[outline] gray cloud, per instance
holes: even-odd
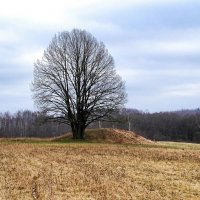
[[[166,0],[161,1],[155,0],[135,0],[115,1],[111,0],[107,1],[93,1],[87,0],[81,1],[67,1],[63,0],[41,1],[38,0],[32,1],[19,0],[17,5],[14,0],[7,0],[0,8],[0,102],[1,107],[0,111],[10,110],[11,112],[21,109],[34,109],[29,86],[32,80],[33,64],[40,57],[52,38],[57,32],[74,28],[79,28],[88,30],[99,40],[103,41],[115,60],[116,68],[118,72],[126,82],[127,90],[129,101],[127,106],[150,111],[173,110],[184,108],[194,108],[199,107],[199,102],[200,94],[199,90],[200,84],[199,78],[200,74],[199,66],[200,62],[199,54],[200,50],[200,29],[199,14],[200,2],[193,0],[189,1],[179,0]]]

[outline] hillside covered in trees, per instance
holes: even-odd
[[[112,120],[102,120],[92,124],[87,128],[116,128],[120,129],[133,131],[149,139],[153,140],[178,141],[195,142],[200,143],[200,109],[192,110],[183,110],[175,112],[168,112],[152,113],[144,112],[133,109],[125,109],[115,114]],[[60,124],[52,121],[48,121],[46,114],[38,112],[27,111],[19,111],[14,114],[7,113],[0,113],[0,137],[52,137],[61,135],[67,132],[71,131],[70,127],[64,124]]]

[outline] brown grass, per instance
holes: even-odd
[[[21,200],[23,199],[28,200],[39,199],[44,200],[48,199],[57,200],[73,200],[93,200],[91,199],[104,200],[128,199],[143,200],[163,199],[186,200],[200,200],[200,150],[188,148],[187,149],[179,148],[175,149],[166,147],[166,142],[164,148],[154,145],[141,146],[129,145],[130,146],[111,144],[81,144],[77,143],[63,144],[39,144],[7,143],[0,143],[0,200]]]

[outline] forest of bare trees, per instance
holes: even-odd
[[[14,114],[10,114],[9,112],[3,113],[0,114],[0,137],[50,137],[57,136],[61,134],[65,131],[65,132],[69,130],[67,126],[65,125],[51,122],[47,122],[45,121],[46,117],[45,114],[37,112],[32,112],[28,110],[24,111],[19,111]]]
[[[178,141],[196,142],[200,143],[200,110],[185,110],[174,112],[168,112],[152,113],[144,112],[132,109],[124,109],[117,113],[116,113],[112,120],[108,121],[103,121],[103,120],[92,123],[88,128],[115,128],[134,131],[139,134],[153,140]],[[27,111],[19,111],[14,114],[7,113],[0,113],[0,137],[52,137],[61,135],[72,130],[69,126],[46,120],[48,116],[44,113],[34,112],[26,110]]]

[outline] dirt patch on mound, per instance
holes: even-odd
[[[86,130],[85,137],[85,139],[89,141],[104,142],[110,143],[133,144],[148,144],[153,143],[152,141],[145,138],[133,132],[129,131],[122,130],[116,129],[111,129],[107,128],[107,129],[91,129]]]

